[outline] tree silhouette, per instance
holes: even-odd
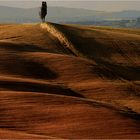
[[[40,17],[43,23],[44,21],[45,23],[45,18],[47,14],[47,2],[43,1],[42,4],[41,9],[39,13]]]

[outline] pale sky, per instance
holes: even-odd
[[[122,0],[124,1],[118,0],[112,0],[108,1],[104,0],[97,0],[99,1],[92,0],[88,1],[84,0],[83,1],[79,0],[76,1],[72,0],[56,0],[58,1],[51,0],[47,0],[49,6],[60,6],[74,8],[81,8],[93,10],[102,11],[115,11],[132,10],[140,10],[140,0],[134,1]],[[0,0],[0,5],[5,6],[15,7],[30,8],[35,7],[39,7],[42,0],[32,0],[34,1],[23,0],[25,1],[21,0],[16,1],[14,0]]]

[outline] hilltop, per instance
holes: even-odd
[[[44,139],[62,138],[66,139],[95,138],[140,138],[140,124],[139,120],[140,116],[140,58],[140,30],[132,29],[121,29],[106,27],[87,26],[77,25],[69,25],[49,23],[45,23],[43,24],[1,24],[0,27],[0,109],[0,138],[17,138]]]

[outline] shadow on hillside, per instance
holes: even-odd
[[[74,45],[76,50],[80,52],[78,53],[81,54],[88,58],[96,57],[97,58],[105,57],[106,59],[110,59],[112,55],[112,54],[116,53],[116,48],[110,47],[107,43],[106,45],[105,40],[111,40],[110,38],[106,38],[105,35],[105,34],[95,31],[93,33],[93,31],[89,29],[85,29],[87,30],[80,28],[79,30],[77,27],[73,27],[67,26],[69,27],[62,25],[55,25],[57,29],[61,31],[67,37],[69,41],[71,41],[73,45]],[[97,39],[102,39],[104,43],[103,44]]]
[[[107,37],[103,32],[95,31],[93,31],[87,28],[86,30],[81,28],[75,27],[73,25],[73,27],[62,25],[55,25],[58,30],[59,30],[65,34],[69,41],[71,41],[75,48],[79,53],[80,54],[78,55],[83,54],[81,55],[89,59],[93,60],[97,63],[97,67],[93,67],[93,71],[100,77],[102,78],[115,79],[124,79],[132,81],[139,80],[140,80],[140,66],[136,66],[133,64],[130,66],[128,66],[124,64],[122,65],[117,63],[112,60],[112,56],[116,54],[118,54],[125,58],[126,56],[128,60],[127,51],[126,53],[122,46],[124,45],[128,45],[129,47],[129,52],[133,51],[133,53],[139,56],[139,52],[137,48],[138,48],[138,44],[136,45],[129,42],[126,43],[122,41],[120,42],[116,38],[115,42],[111,37]],[[130,64],[134,62],[127,60],[130,61]],[[131,54],[129,57],[130,57],[131,60]]]
[[[2,49],[17,52],[49,52],[50,50],[46,48],[42,48],[36,45],[31,44],[30,46],[30,44],[20,43],[21,44],[14,43],[0,42],[0,49]]]
[[[114,79],[123,79],[133,81],[140,80],[140,66],[125,66],[117,64],[115,64],[101,60],[93,59],[95,60],[97,64],[100,64],[97,67],[93,68],[93,71],[101,77],[103,78]]]
[[[80,97],[82,98],[85,97],[80,94],[76,92],[71,90],[71,89],[57,85],[47,84],[41,84],[37,83],[25,82],[9,81],[0,81],[0,87],[7,90],[8,88],[8,90],[17,91],[35,92],[46,93],[56,94],[61,95],[69,96]]]
[[[72,39],[71,39],[74,44],[75,45],[77,50],[81,53],[88,58],[97,57],[95,58],[100,58],[105,57],[106,59],[110,59],[113,53],[114,54],[116,53],[116,50],[113,48],[109,47],[109,46],[104,44],[104,45],[97,41],[96,39],[92,38],[80,37],[75,35]]]
[[[11,54],[3,54],[3,56],[0,56],[0,73],[2,73],[14,75],[18,75],[28,77],[40,79],[53,79],[57,78],[58,75],[48,67],[40,62],[37,62],[37,60],[35,60],[24,58],[18,55],[10,53]]]

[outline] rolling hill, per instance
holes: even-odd
[[[69,25],[49,23],[42,24],[1,24],[0,27],[0,109],[0,139],[18,139],[22,138],[29,139],[60,139],[103,138],[109,139],[112,138],[118,138],[133,139],[140,138],[140,98],[139,100],[140,92],[140,30],[130,29],[118,29],[103,27],[75,25]]]

